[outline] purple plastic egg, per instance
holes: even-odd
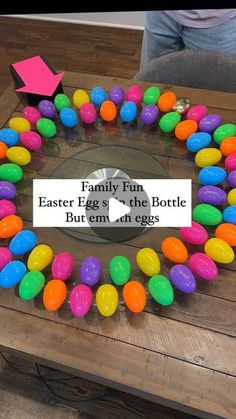
[[[179,230],[180,235],[182,239],[192,244],[197,245],[202,245],[207,241],[209,237],[207,232],[203,226],[202,226],[198,223],[194,221],[192,221],[192,226],[190,227],[181,227]]]
[[[91,289],[86,285],[82,284],[79,284],[73,288],[70,294],[70,306],[71,310],[74,315],[74,316],[82,318],[83,317],[87,314],[91,307],[92,306],[93,296]]]
[[[67,280],[71,275],[73,271],[74,267],[74,257],[68,252],[61,252],[55,256],[52,263],[52,277],[56,279],[59,279],[63,281]]]
[[[225,167],[225,169],[231,171],[236,169],[236,153],[231,153],[233,154],[229,154],[226,158],[224,163]]]
[[[119,86],[116,86],[112,87],[109,93],[109,98],[114,104],[118,106],[122,104],[124,100],[125,96],[125,93],[123,89]]]
[[[234,170],[230,172],[227,177],[227,181],[229,185],[233,188],[235,188],[236,186],[236,170]]]
[[[12,254],[8,248],[4,247],[0,247],[0,272],[4,267],[4,266],[11,262],[13,258]]]
[[[189,294],[195,291],[196,287],[196,281],[194,276],[190,269],[186,267],[187,266],[181,264],[177,264],[170,269],[169,274],[171,283],[179,290],[182,292]]]
[[[16,189],[15,185],[10,182],[6,181],[0,181],[0,199],[9,199],[7,200],[13,199],[16,195]]]
[[[226,194],[224,190],[219,187],[212,185],[207,185],[200,188],[197,194],[197,199],[202,203],[206,203],[212,205],[220,205],[226,202]]]
[[[38,109],[42,117],[48,118],[50,119],[54,119],[56,114],[56,110],[55,105],[51,102],[47,100],[41,100],[38,105]]]
[[[35,126],[37,121],[42,117],[39,111],[35,108],[31,106],[28,106],[23,109],[23,114],[24,118],[28,120],[32,126]]]
[[[203,279],[208,280],[214,280],[218,274],[218,270],[216,265],[214,261],[208,256],[204,253],[194,253],[189,259],[189,267],[192,272],[197,276]]]
[[[211,133],[221,124],[222,120],[220,115],[216,114],[209,114],[202,118],[199,123],[199,130],[202,131],[206,132]]]
[[[1,200],[0,201],[0,220],[9,215],[14,215],[16,212],[16,207],[14,203],[9,200],[3,199]]]
[[[189,109],[188,113],[187,114],[186,119],[194,120],[199,123],[200,120],[207,115],[208,111],[207,107],[204,105],[196,105]]]
[[[83,260],[82,264],[80,268],[80,276],[83,283],[89,286],[92,286],[96,284],[99,280],[101,276],[102,268],[101,262],[98,258],[91,256],[89,256]]]
[[[149,125],[153,124],[157,119],[159,112],[159,110],[156,105],[152,104],[145,106],[142,110],[141,115],[141,119],[144,124]]]
[[[20,141],[27,149],[32,150],[37,150],[41,148],[42,144],[42,139],[38,132],[32,131],[24,131],[20,136]]]

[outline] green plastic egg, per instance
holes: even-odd
[[[173,131],[178,123],[181,121],[181,115],[177,112],[169,112],[164,115],[161,118],[159,122],[159,125],[162,131],[168,133]]]
[[[145,105],[154,104],[156,104],[158,100],[161,93],[159,88],[156,86],[151,86],[144,92],[143,101]]]
[[[23,171],[22,171],[21,167],[16,164],[12,163],[5,163],[7,164],[2,164],[0,167],[0,179],[14,183],[15,183],[22,179],[23,175]]]
[[[41,118],[37,121],[36,126],[38,131],[43,137],[50,138],[56,135],[56,127],[55,123],[51,120],[47,118]]]
[[[229,137],[236,136],[236,125],[234,124],[224,124],[222,125],[221,125],[214,131],[213,138],[216,143],[219,144],[225,139]]]
[[[201,224],[210,226],[213,225],[217,225],[221,223],[223,218],[221,213],[218,209],[211,205],[207,204],[199,204],[194,208],[193,213],[193,220]]]
[[[45,279],[44,274],[38,271],[31,271],[27,273],[26,273],[19,285],[19,294],[22,299],[27,300],[33,299],[35,297],[39,294],[44,287],[45,283]]]
[[[148,290],[151,295],[153,299],[161,305],[166,306],[172,304],[174,298],[174,294],[172,286],[170,282],[165,276],[161,275],[153,275],[148,282]]]
[[[111,260],[109,264],[109,272],[112,280],[115,284],[120,286],[123,285],[129,280],[131,272],[131,265],[129,259],[124,256],[116,256],[111,259]]]
[[[62,93],[57,95],[56,96],[54,100],[54,104],[58,112],[60,112],[63,108],[67,107],[71,107],[71,102],[69,98],[69,97]]]

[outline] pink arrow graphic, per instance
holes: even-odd
[[[15,91],[21,92],[30,93],[48,96],[51,96],[54,92],[62,78],[64,74],[64,72],[54,75],[50,69],[40,56],[36,56],[31,58],[18,62],[12,65],[15,70],[23,81],[25,86],[18,89]]]

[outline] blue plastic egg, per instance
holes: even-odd
[[[120,110],[120,117],[123,122],[131,122],[136,119],[137,113],[137,106],[134,102],[130,101],[126,101],[122,106]]]
[[[10,262],[6,265],[5,266],[0,273],[0,286],[4,287],[5,288],[9,288],[14,286],[20,282],[24,276],[26,272],[26,268],[25,264],[21,261],[16,260]]]
[[[208,166],[200,170],[198,180],[199,178],[199,182],[204,185],[216,185],[221,183],[225,180],[227,175],[226,170],[223,169],[223,168],[215,166]]]
[[[0,141],[4,143],[8,146],[11,147],[16,145],[19,141],[19,136],[18,132],[13,129],[9,128],[4,128],[0,130]]]
[[[38,240],[36,235],[33,231],[29,230],[22,230],[12,239],[9,245],[9,248],[13,255],[20,255],[30,251],[36,246]]]
[[[107,99],[107,95],[105,91],[102,87],[98,86],[97,86],[93,88],[90,94],[90,97],[91,101],[94,105],[101,106],[103,102]]]
[[[196,133],[191,135],[187,140],[186,145],[188,150],[195,153],[196,152],[200,151],[202,149],[206,148],[211,142],[211,136],[209,133],[205,132],[198,132]]]
[[[63,108],[60,112],[59,116],[61,123],[65,126],[69,128],[73,128],[78,122],[78,118],[77,114],[75,110],[71,108]]]
[[[223,218],[226,223],[230,223],[236,225],[236,205],[231,205],[233,206],[228,206],[223,212]]]

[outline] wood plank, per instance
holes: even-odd
[[[2,94],[0,97],[0,107],[1,111],[0,116],[0,127],[3,127],[7,122],[9,118],[9,114],[10,116],[15,110],[19,104],[21,100],[21,98],[15,93],[14,89],[14,85],[15,84],[11,83]]]

